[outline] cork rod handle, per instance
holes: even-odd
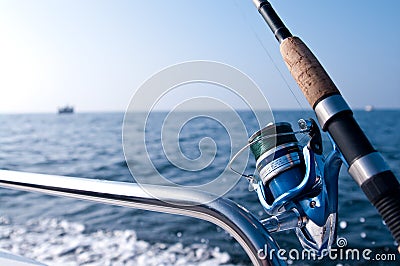
[[[299,37],[290,37],[285,39],[281,42],[280,49],[283,58],[290,72],[302,91],[311,106],[314,108],[317,102],[333,94],[341,94],[327,73],[313,53],[311,51],[303,42]]]

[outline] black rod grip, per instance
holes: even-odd
[[[339,148],[348,165],[352,165],[353,161],[361,157],[370,153],[375,152],[375,150],[366,136],[354,118],[352,112],[343,112],[330,119],[326,126],[327,130],[336,144]]]
[[[392,171],[386,170],[369,177],[365,176],[366,180],[361,183],[361,188],[369,200],[375,207],[385,222],[396,242],[400,244],[400,185]],[[351,167],[354,162],[363,157],[375,153],[375,150],[354,118],[352,112],[342,112],[331,118],[327,123],[326,128],[335,142],[349,166]]]
[[[400,185],[392,171],[387,170],[370,177],[365,176],[366,180],[361,183],[361,188],[369,200],[379,212],[397,243],[400,244]],[[349,166],[351,167],[356,160],[365,156],[375,153],[375,150],[366,136],[354,118],[352,112],[342,112],[330,119],[327,123],[326,128],[335,142]]]
[[[387,171],[376,175],[365,181],[361,186],[362,189],[369,200],[376,208],[381,215],[387,226],[398,244],[400,241],[400,187],[399,183],[394,175],[391,171]],[[400,253],[400,247],[399,250]]]

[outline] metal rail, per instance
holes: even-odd
[[[205,192],[174,187],[147,185],[139,185],[135,183],[119,182],[52,175],[38,174],[4,170],[0,170],[0,187],[42,193],[57,196],[61,196],[120,206],[187,216],[208,221],[224,229],[234,237],[246,252],[254,265],[281,265],[282,263],[277,257],[278,246],[263,225],[248,211],[228,199],[220,198],[213,200],[214,196]],[[269,252],[272,248],[277,252]],[[260,253],[260,250],[268,253]]]

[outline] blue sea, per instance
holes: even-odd
[[[231,236],[215,225],[191,218],[127,208],[96,204],[88,202],[0,188],[0,247],[51,265],[251,265],[244,252]],[[18,114],[0,115],[0,169],[130,182],[135,182],[125,160],[122,142],[123,113],[77,113],[70,115],[44,114]],[[146,128],[149,133],[148,150],[155,166],[161,174],[175,178],[174,182],[191,185],[205,182],[225,169],[230,157],[229,136],[236,136],[226,131],[225,127],[209,118],[197,118],[181,128],[179,143],[182,153],[188,158],[196,158],[201,155],[199,140],[211,137],[217,149],[214,160],[201,171],[186,173],[167,159],[159,142],[161,138],[160,123],[167,113],[160,112],[152,117],[154,124]],[[375,252],[396,254],[397,247],[378,214],[343,167],[339,179],[339,213],[338,236],[345,238],[349,247],[361,249],[370,248]],[[400,110],[375,110],[370,112],[356,111],[355,116],[360,125],[376,148],[381,152],[397,177],[400,177]],[[260,219],[267,217],[253,192],[249,191],[247,181],[242,179],[225,196],[245,207]],[[297,119],[314,117],[311,111],[278,111],[274,113],[275,121],[288,121],[297,129]],[[294,232],[281,232],[273,235],[283,249],[301,249]],[[242,111],[240,115],[249,133],[240,143],[246,143],[248,137],[257,127],[252,115]],[[364,263],[355,261],[348,262],[325,260],[326,265],[355,265]],[[291,265],[314,265],[319,263],[309,261],[287,261]],[[250,159],[246,172],[254,171],[254,162]],[[331,148],[325,135],[325,154]],[[141,154],[133,154],[140,163]],[[377,265],[387,265],[373,261]]]

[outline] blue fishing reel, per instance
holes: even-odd
[[[264,226],[270,231],[281,231],[294,228],[303,248],[314,251],[317,256],[330,249],[336,238],[337,207],[338,197],[338,176],[342,162],[339,151],[335,147],[326,159],[323,155],[322,140],[320,131],[315,121],[300,119],[299,124],[300,130],[294,132],[290,124],[285,122],[281,123],[270,124],[253,134],[249,139],[249,146],[256,160],[256,168],[259,176],[246,175],[251,185],[256,192],[260,202],[264,209],[271,217],[263,221]],[[297,134],[306,134],[309,138],[308,142],[303,148],[299,143],[296,137]]]

